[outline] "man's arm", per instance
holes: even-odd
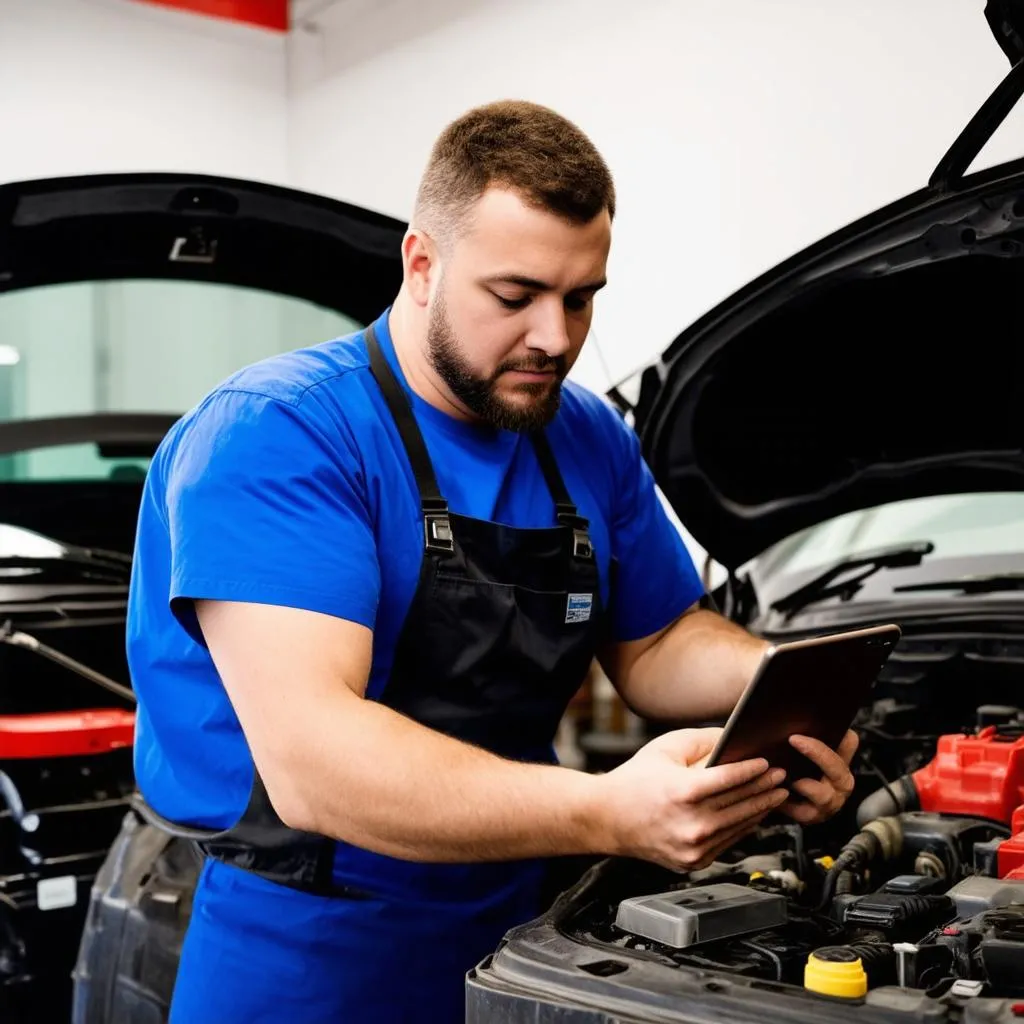
[[[594,835],[593,778],[567,769],[512,763],[426,728],[384,706],[363,698],[372,650],[372,633],[364,626],[326,615],[276,606],[227,602],[197,602],[198,619],[211,654],[241,723],[272,804],[288,826],[329,835],[394,856],[424,860],[471,860],[581,852],[601,845],[601,837]]]
[[[612,645],[601,657],[602,665],[625,702],[641,717],[687,722],[706,722],[727,718],[752,677],[768,644],[720,615],[694,604],[668,627],[648,637]]]
[[[560,767],[511,762],[436,732],[362,696],[371,660],[372,634],[366,627],[331,616],[282,606],[199,600],[195,605],[203,635],[235,710],[274,808],[287,826],[332,836],[384,854],[418,861],[477,861],[578,853],[639,855],[677,869],[699,867],[757,823],[786,796],[762,760],[709,769],[691,767],[709,752],[719,730],[685,730],[665,735],[617,770],[598,777]]]

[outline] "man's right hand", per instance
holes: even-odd
[[[786,774],[780,769],[769,770],[766,760],[758,759],[707,768],[704,764],[720,734],[719,728],[675,730],[651,741],[626,762],[600,778],[602,790],[601,811],[618,854],[656,862],[674,871],[691,871],[705,866],[746,834],[754,830],[760,821],[788,798],[788,791],[778,787]]]

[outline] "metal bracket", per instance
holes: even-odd
[[[454,552],[454,539],[449,516],[445,513],[426,513],[424,517],[425,544],[428,549],[449,552]]]
[[[573,531],[573,553],[574,557],[588,560],[593,559],[594,555],[593,547],[589,535],[587,531],[576,528]]]

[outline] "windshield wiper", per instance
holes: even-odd
[[[965,576],[957,578],[924,582],[893,587],[896,592],[953,591],[967,595],[1014,591],[1024,591],[1024,573],[996,574]]]
[[[934,550],[934,544],[929,541],[920,541],[879,549],[839,561],[826,571],[772,604],[771,608],[790,618],[809,605],[834,597],[849,601],[861,588],[864,580],[883,569],[911,567],[920,564],[923,558]],[[845,575],[861,568],[860,573],[849,577]],[[845,577],[836,583],[837,577]]]

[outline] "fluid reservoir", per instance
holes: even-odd
[[[861,959],[852,948],[841,946],[819,948],[811,953],[805,966],[804,987],[808,990],[824,995],[842,998],[861,998],[868,990],[867,975]]]

